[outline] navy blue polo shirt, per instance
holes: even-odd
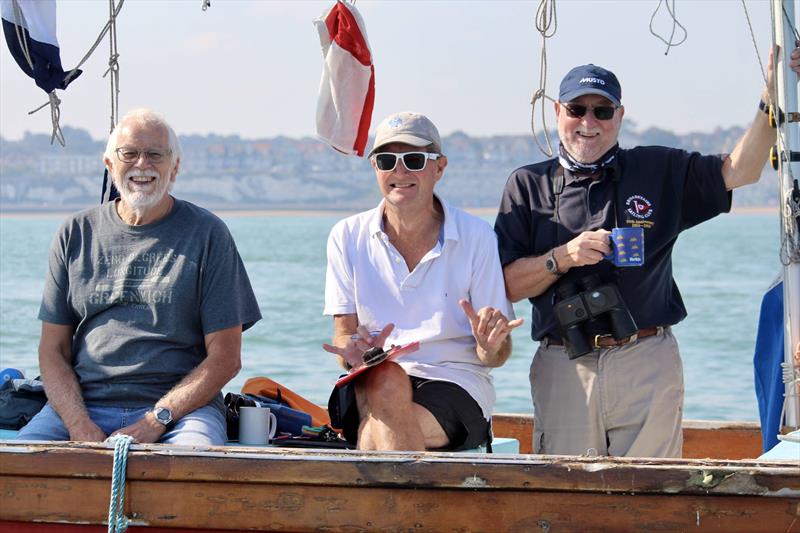
[[[682,320],[687,313],[672,273],[671,253],[679,233],[730,209],[731,193],[726,190],[721,170],[723,161],[722,156],[708,156],[665,147],[650,146],[619,151],[615,164],[606,168],[600,179],[575,176],[564,170],[564,188],[559,200],[558,219],[556,223],[553,177],[560,164],[556,159],[522,167],[512,173],[506,184],[495,225],[503,267],[522,257],[540,256],[569,241],[585,231],[639,226],[645,229],[645,264],[640,267],[615,268],[611,262],[605,260],[596,265],[573,268],[542,294],[530,299],[533,307],[531,336],[536,341],[547,335],[560,337],[553,312],[555,289],[561,282],[575,282],[590,274],[598,274],[604,282],[616,282],[638,328],[673,325]]]

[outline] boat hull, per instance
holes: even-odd
[[[191,530],[344,531],[632,531],[657,530],[740,531],[800,531],[800,467],[794,463],[720,459],[656,459],[456,453],[371,452],[269,448],[183,448],[160,445],[136,445],[129,454],[124,511],[132,526]],[[108,510],[113,454],[109,446],[69,443],[12,443],[0,443],[0,531],[70,531],[68,524],[104,531]]]

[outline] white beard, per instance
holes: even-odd
[[[160,202],[168,192],[172,190],[173,182],[168,179],[162,179],[161,175],[155,170],[143,170],[131,169],[125,175],[122,180],[114,179],[114,184],[118,190],[123,201],[132,209],[136,211],[141,211],[152,207]],[[148,183],[138,184],[131,179],[134,177],[149,177],[156,179]]]

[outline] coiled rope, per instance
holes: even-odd
[[[547,157],[553,157],[553,151],[550,140],[550,135],[547,127],[545,111],[545,100],[555,101],[545,94],[547,75],[547,63],[546,40],[554,36],[557,30],[556,0],[541,0],[535,18],[535,26],[541,37],[539,84],[538,89],[533,93],[531,101],[531,130],[538,149]],[[540,142],[535,130],[536,114],[536,105],[540,99],[541,123],[545,139],[546,149]]]
[[[128,452],[130,446],[133,442],[133,437],[123,434],[117,434],[107,439],[106,442],[114,443],[114,453],[111,490],[108,520],[108,533],[123,533],[128,528],[129,520],[124,514],[125,488],[125,482]]]
[[[649,28],[651,34],[668,46],[664,54],[667,55],[672,47],[677,46],[685,42],[688,37],[688,32],[684,26],[678,22],[676,15],[675,0],[660,0],[651,17]],[[656,33],[653,27],[653,23],[656,16],[661,7],[662,3],[664,4],[670,17],[672,20],[672,29],[668,40]],[[673,42],[676,31],[679,27],[683,33],[683,37],[678,42]]]

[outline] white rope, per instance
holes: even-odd
[[[125,0],[120,0],[116,7],[113,7],[113,0],[109,0],[111,6],[109,20],[108,20],[94,43],[73,70],[69,72],[65,81],[66,82],[70,81],[77,73],[76,71],[84,64],[99,45],[105,36],[110,30],[113,25],[115,27],[116,19],[123,5]]]
[[[63,79],[66,86],[78,74],[78,70],[88,59],[100,43],[107,32],[112,30],[112,51],[108,69],[103,77],[110,71],[112,72],[112,120],[111,129],[115,125],[118,107],[119,84],[116,45],[116,19],[125,0],[120,0],[115,8],[114,0],[110,0],[110,13],[109,20],[104,27],[95,42],[81,60]],[[55,89],[48,94],[48,102],[29,112],[29,116],[50,105],[52,130],[50,144],[56,139],[62,147],[66,145],[60,125],[60,107],[61,100],[57,97]],[[25,57],[31,69],[33,69],[33,65],[24,33],[20,30],[22,15],[19,9],[18,0],[12,0],[15,13],[16,33]]]
[[[111,108],[109,132],[112,132],[117,123],[118,119],[119,95],[120,91],[119,86],[119,66],[118,61],[119,55],[117,47],[116,17],[123,4],[124,0],[120,0],[119,5],[116,9],[113,0],[109,0],[109,20],[108,25],[110,51],[108,68],[103,75],[104,79],[110,72],[110,102]]]
[[[688,37],[688,33],[685,27],[678,22],[676,15],[675,0],[659,0],[659,2],[651,17],[649,28],[651,34],[667,45],[667,48],[664,55],[668,54],[671,47],[677,46],[685,42]],[[656,33],[653,27],[653,23],[656,16],[663,2],[672,21],[672,29],[668,40]],[[680,28],[684,35],[682,39],[677,42],[673,42],[677,28]],[[672,5],[670,7],[670,1]]]
[[[556,101],[545,94],[547,78],[547,65],[546,40],[554,36],[557,30],[556,0],[540,0],[535,19],[535,26],[541,37],[539,84],[538,89],[533,93],[531,101],[531,130],[538,149],[547,157],[552,157],[554,153],[551,144],[549,131],[547,127],[546,118],[545,100]],[[535,131],[536,113],[536,105],[540,100],[541,124],[545,139],[546,148],[542,145]]]
[[[24,34],[23,27],[23,22],[24,18],[17,0],[12,0],[15,19],[15,29],[16,35],[24,56],[31,70],[33,70],[33,63],[30,54],[27,40]]]

